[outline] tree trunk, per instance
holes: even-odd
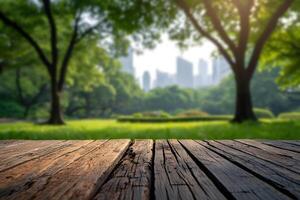
[[[26,107],[25,105],[25,109],[23,115],[23,116],[25,120],[28,116],[31,106],[27,105]]]
[[[54,75],[51,75],[51,106],[50,117],[47,123],[50,124],[60,125],[64,124],[64,123],[61,110],[60,101],[60,93],[58,89],[58,85],[56,79],[56,75],[52,74]]]
[[[240,123],[247,120],[256,121],[257,119],[253,111],[253,109],[251,97],[250,84],[250,80],[246,79],[237,79],[236,82],[236,100],[235,115],[233,120],[231,121],[235,122]]]

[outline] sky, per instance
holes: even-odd
[[[180,56],[188,60],[193,63],[194,70],[194,74],[198,74],[198,65],[199,59],[203,59],[207,61],[211,68],[211,54],[215,49],[212,43],[207,42],[203,42],[202,46],[192,47],[182,52],[179,47],[172,41],[167,38],[167,36],[164,36],[159,44],[157,44],[155,49],[149,50],[144,50],[142,54],[134,54],[134,60],[135,74],[137,78],[141,79],[142,75],[143,75],[144,71],[150,71],[152,82],[156,75],[156,70],[158,70],[174,74],[176,71],[176,57]]]

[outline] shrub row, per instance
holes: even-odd
[[[272,118],[276,117],[274,115],[270,110],[266,109],[259,108],[255,108],[253,109],[255,114],[257,118],[261,119],[262,118]]]
[[[300,112],[291,112],[287,113],[281,113],[278,117],[278,118],[283,119],[296,120],[300,120]]]
[[[196,117],[178,117],[160,118],[146,118],[148,117],[141,118],[137,118],[128,116],[119,117],[117,120],[117,121],[122,122],[146,122],[150,123],[155,122],[155,123],[159,122],[163,123],[164,122],[183,122],[202,121],[221,121],[228,120],[232,119],[232,116],[228,115],[222,115],[218,116],[214,116]]]

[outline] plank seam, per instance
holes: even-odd
[[[300,152],[300,151],[298,151],[286,148],[280,147],[276,145],[271,144],[263,142],[263,144],[273,147],[278,149],[285,150],[295,153],[299,154]]]
[[[300,147],[300,144],[294,143],[287,141],[282,141],[282,142],[293,146],[297,146]]]
[[[298,199],[295,195],[291,193],[287,190],[278,186],[277,183],[263,176],[248,168],[238,162],[231,159],[223,154],[222,154],[212,149],[215,148],[219,149],[220,151],[224,151],[223,150],[216,147],[210,144],[209,141],[203,141],[208,145],[212,147],[214,148],[211,148],[209,147],[207,147],[199,143],[198,144],[211,151],[212,151],[225,159],[233,164],[251,174],[260,180],[266,183],[278,191],[287,196],[293,199]],[[216,140],[215,142],[217,142]],[[221,142],[220,144],[222,144]],[[230,146],[229,148],[231,148]]]
[[[107,177],[98,187],[90,196],[90,198],[87,198],[91,200],[94,199],[101,190],[102,187],[112,179],[115,172],[119,167],[122,163],[123,159],[129,154],[130,148],[134,143],[135,142],[131,140],[128,145],[126,150],[122,152],[124,153],[122,155],[119,159],[119,160],[115,166],[108,175]]]
[[[178,142],[180,143],[183,148],[191,158],[196,164],[206,175],[213,183],[225,197],[225,198],[230,199],[236,199],[231,193],[231,192],[227,190],[227,189],[222,183],[207,167],[199,160],[182,144],[180,140]]]
[[[252,156],[258,159],[260,159],[264,161],[272,164],[285,169],[297,174],[300,174],[299,172],[292,169],[288,167],[286,167],[282,165],[272,161],[268,160],[263,157],[259,157],[252,153],[247,152],[242,150],[238,148],[235,148],[229,145],[223,143],[216,140],[214,141],[216,142],[223,145],[236,150]],[[208,142],[206,141],[205,141],[206,143]],[[264,151],[263,149],[262,151]]]
[[[236,140],[234,140],[234,141],[244,145],[252,146],[250,147],[256,148],[263,151],[267,151],[263,149],[252,144],[247,143],[247,142]],[[290,156],[280,153],[275,153],[278,155],[290,158],[294,158],[291,156]],[[267,145],[263,142],[259,142],[263,145]],[[279,148],[275,147],[278,149],[285,150],[287,149]]]

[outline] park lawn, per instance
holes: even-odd
[[[165,123],[123,123],[112,120],[73,120],[67,121],[67,125],[60,126],[38,125],[27,122],[21,122],[0,124],[0,139],[104,139],[109,138],[113,139],[120,138],[143,139],[242,139],[246,138],[257,139],[300,139],[300,121],[268,120],[264,120],[259,123],[252,123],[234,124],[225,121],[203,122]]]

